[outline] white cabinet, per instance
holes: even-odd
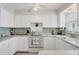
[[[77,50],[79,49],[74,46],[70,44],[65,42],[65,46],[64,49],[67,50]]]
[[[58,22],[57,19],[57,15],[56,14],[52,14],[51,16],[50,14],[50,19],[51,27],[58,27],[57,22]]]
[[[68,43],[63,41],[63,40],[57,38],[56,41],[56,50],[75,50],[71,47],[74,47]]]
[[[15,22],[14,20],[15,27],[30,27],[30,19],[28,18],[31,18],[27,15],[15,15],[15,20],[14,18]]]
[[[22,36],[24,37],[19,36],[17,37],[18,39],[17,38],[16,50],[19,51],[28,51],[28,37]]]
[[[30,22],[33,23],[38,22],[36,23],[41,23],[42,21],[41,17],[42,19],[42,15],[29,15],[30,17]]]
[[[43,27],[51,27],[50,21],[51,23],[50,16],[48,15],[46,15],[42,17],[43,25]]]
[[[14,26],[17,27],[22,27],[22,16],[20,15],[15,15]]]
[[[23,15],[22,18],[22,26],[25,27],[30,27],[31,23],[30,25],[30,16],[28,15]]]
[[[12,13],[2,8],[1,7],[0,14],[0,27],[14,27],[14,18],[13,20],[14,17]]]
[[[34,22],[39,23],[43,23],[43,27],[57,27],[57,15],[55,14],[51,14],[53,15],[15,15],[15,27],[30,27],[31,23],[36,23]]]
[[[0,55],[8,55],[9,53],[9,49],[8,51],[9,47],[8,44],[8,40],[7,40],[0,42]]]
[[[56,38],[56,50],[64,50],[65,44],[65,42],[60,39]]]
[[[56,50],[75,50],[79,49],[74,46],[70,44],[65,41],[64,41],[61,39],[56,38]]]
[[[12,37],[14,38],[9,39],[9,54],[12,55],[16,52],[16,43],[17,37]]]
[[[28,43],[28,37],[24,36],[15,36],[17,37],[13,37],[8,39],[1,42],[0,43],[0,55],[12,55],[17,51],[28,51],[29,50]]]
[[[42,17],[43,27],[57,27],[57,15],[55,14],[51,14],[53,15],[43,15]]]
[[[59,16],[60,17],[59,22],[59,27],[66,27],[65,24],[66,26],[65,17],[65,13],[61,12]]]
[[[8,20],[8,16],[6,10],[2,9],[1,10],[1,16],[0,17],[1,17],[0,21],[1,27],[5,27],[9,26]]]
[[[54,37],[44,37],[44,49],[48,49],[53,50],[51,49],[55,50],[56,47],[55,42],[56,44],[55,39]]]
[[[12,38],[5,40],[1,42],[0,43],[0,55],[13,55],[16,51],[16,38]]]

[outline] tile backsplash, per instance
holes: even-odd
[[[63,28],[43,28],[43,33],[49,33],[54,34],[61,33],[65,34],[65,28],[64,30],[60,30]]]
[[[43,28],[43,33],[48,33],[52,34],[53,31],[53,34],[57,34],[58,30],[57,28]],[[14,28],[14,32],[15,34],[18,33],[23,33],[23,34],[27,32],[27,30],[31,31],[31,28]]]
[[[43,33],[45,33],[56,34],[61,31],[59,29],[61,28],[43,28]],[[26,33],[28,29],[31,33],[31,28],[14,28],[14,33],[17,34],[17,33],[20,34],[21,33],[26,34]],[[65,33],[65,30],[62,32]]]
[[[14,35],[15,34],[26,34],[26,33],[28,29],[31,33],[31,28],[13,28]],[[43,28],[43,33],[45,33],[56,34],[61,31],[59,29],[61,28]],[[12,28],[2,28],[1,26],[0,30],[0,34],[6,34],[6,33],[10,34],[10,29]],[[65,30],[62,32],[65,33]]]
[[[58,30],[57,28],[43,28],[43,33],[48,33],[53,34],[57,34]]]
[[[30,31],[32,30],[29,28],[14,28],[14,34],[26,34],[28,29]]]
[[[8,28],[6,28],[0,27],[0,37],[4,37],[5,36],[10,35],[10,31],[9,33],[10,29]]]
[[[4,28],[0,27],[0,33],[9,33],[10,28],[9,30],[9,28]]]

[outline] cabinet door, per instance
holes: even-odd
[[[17,42],[17,51],[28,51],[28,41],[27,37],[18,37]]]
[[[63,41],[60,39],[56,38],[56,50],[64,50],[65,45],[64,41]]]
[[[9,26],[8,21],[8,17],[7,12],[3,9],[1,9],[1,18],[0,23],[1,21],[1,27],[5,27]]]
[[[50,14],[50,19],[51,27],[57,27],[57,15],[55,14],[51,15]]]
[[[50,50],[54,49],[53,50],[57,47],[55,47],[55,38],[53,37],[45,37],[44,40],[44,49],[52,49]]]
[[[18,39],[15,38],[13,38],[9,40],[9,54],[12,55],[16,52],[16,40]]]
[[[15,18],[15,27],[30,27],[30,16],[24,15],[16,15]]]
[[[74,50],[74,46],[73,46],[68,43],[67,43],[64,41],[60,39],[56,39],[56,50]]]
[[[63,12],[62,11],[59,15],[60,18],[59,25],[60,23],[59,27],[65,27],[66,22],[65,21],[65,13]]]
[[[70,44],[65,42],[65,46],[64,49],[67,50],[77,50],[79,49],[74,46]]]
[[[9,27],[14,27],[14,15],[15,14],[11,13],[8,12],[9,19],[7,20],[9,24]]]
[[[39,23],[43,21],[42,20],[41,17],[42,19],[41,15],[30,15],[30,20],[32,23],[35,22]]]
[[[48,49],[48,41],[47,37],[44,37],[44,42],[43,40],[44,44],[44,49]]]
[[[22,27],[23,22],[22,21],[22,16],[20,15],[15,15],[15,22],[14,20],[15,27]]]
[[[62,40],[57,38],[56,41],[56,50],[77,50],[79,49],[66,42]]]
[[[43,27],[51,27],[51,25],[50,16],[48,15],[46,15],[42,17],[43,25]]]
[[[0,55],[8,55],[9,54],[8,51],[9,53],[8,47],[9,49],[8,44],[8,40],[6,41],[0,42]]]
[[[22,26],[23,27],[30,27],[30,16],[26,15],[23,15],[22,18],[22,23],[23,21]]]
[[[14,21],[13,23],[14,18],[13,20],[13,14],[10,12],[6,10],[1,8],[1,16],[0,14],[1,18],[0,20],[1,24],[1,27],[13,27],[14,25]]]

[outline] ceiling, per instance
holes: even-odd
[[[34,9],[34,7],[37,7],[35,9],[37,9],[38,8],[38,11],[43,11],[44,12],[44,11],[53,11],[53,10],[59,11],[59,10],[61,11],[62,10],[68,7],[68,6],[71,5],[72,3],[0,3],[0,7],[1,5],[5,7],[7,7],[10,8],[16,11],[20,11],[21,12],[22,11],[22,12],[26,12],[27,11],[28,12],[30,10]],[[39,8],[38,7],[39,7]]]
[[[28,10],[36,4],[34,3],[7,3],[6,5],[11,8],[15,10]],[[65,3],[39,3],[40,6],[42,6],[41,10],[55,10],[59,8],[61,6],[63,6],[61,5]]]

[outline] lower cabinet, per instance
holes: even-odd
[[[25,37],[21,36],[23,37],[19,36],[17,40],[16,49],[16,51],[28,51],[28,37],[24,36]]]
[[[56,38],[56,50],[64,50],[65,44],[65,42],[60,39]]]
[[[28,51],[28,37],[24,36],[15,36],[17,37],[13,37],[8,39],[1,42],[0,43],[0,55],[12,55],[17,51]]]
[[[70,44],[66,43],[65,42],[65,46],[64,49],[67,50],[77,50],[79,49],[74,46]]]
[[[48,49],[53,50],[51,49],[55,50],[56,48],[55,42],[56,44],[55,39],[54,37],[44,37],[44,42],[43,40],[44,44],[44,49]]]
[[[44,49],[48,50],[46,49],[55,50],[77,50],[79,49],[74,46],[64,41],[63,40],[56,37],[44,37]]]
[[[0,42],[0,55],[8,55],[9,53],[9,51],[8,48],[9,50],[8,46],[9,48],[8,44],[8,40],[7,40]]]
[[[1,42],[0,43],[0,55],[12,55],[17,51],[29,51],[29,46],[28,48],[29,44],[28,46],[29,41],[28,43],[28,37],[26,36],[16,36],[18,37],[13,37],[9,39],[5,40]],[[44,39],[43,44],[44,49],[51,50],[75,50],[79,49],[74,46],[58,38],[54,37],[44,37],[43,41]]]
[[[13,39],[12,37],[9,41],[9,54],[12,55],[16,52],[16,42],[17,38],[15,36]]]
[[[56,38],[56,50],[76,50],[79,49],[74,46],[60,39]]]

